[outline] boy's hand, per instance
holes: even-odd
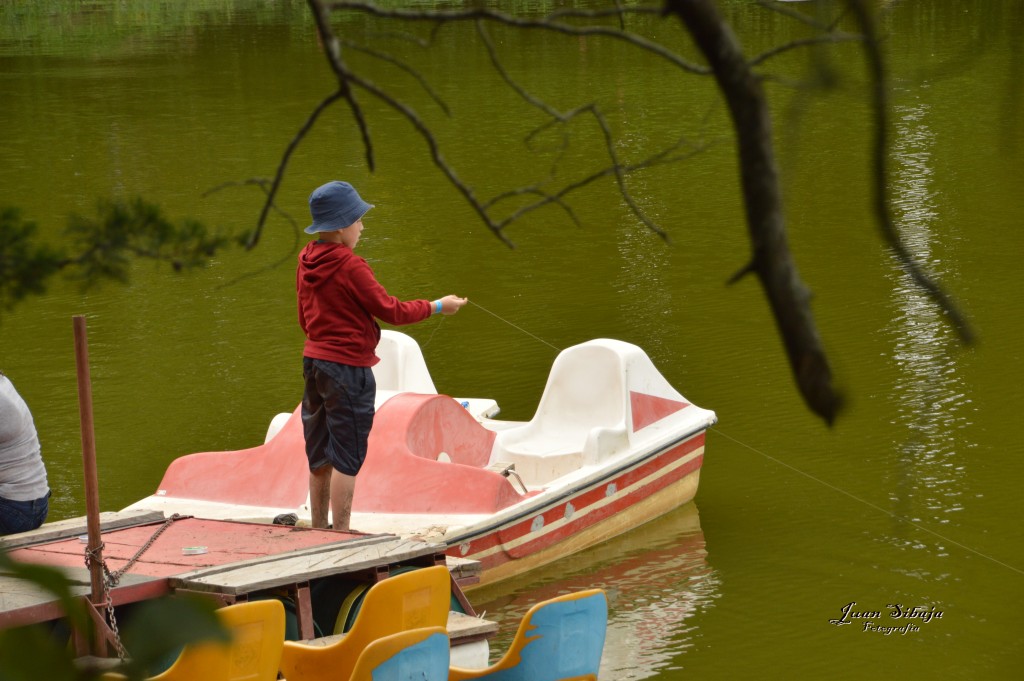
[[[442,305],[441,308],[441,313],[445,315],[453,315],[459,311],[468,301],[468,298],[463,298],[453,295],[448,295],[440,299]]]

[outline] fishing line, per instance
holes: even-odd
[[[468,302],[498,319],[527,335],[561,353],[561,349],[518,326],[510,321],[476,303],[472,300],[469,300]]]
[[[863,499],[832,484],[764,452],[729,435],[716,426],[712,430],[735,443],[748,449],[779,465],[803,476],[827,488],[846,496],[887,516],[897,521],[905,523],[946,542],[1024,576],[1024,570],[1008,564],[982,552],[928,528],[907,518],[887,510],[867,500]],[[559,352],[562,350],[497,314],[470,300],[470,303],[498,319],[527,335]]]
[[[1024,571],[932,530],[909,519],[887,510],[873,503],[844,490],[826,481],[816,477],[735,438],[729,435],[716,426],[712,430],[726,438],[794,472],[865,505],[895,520],[906,523],[931,535],[1019,574],[1024,575]]]
[[[426,342],[422,344],[421,348],[425,349],[429,345],[440,326],[444,323],[446,317],[442,315],[440,321],[435,325],[433,330]]]

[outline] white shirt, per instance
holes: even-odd
[[[48,490],[46,471],[41,455],[40,445],[30,410],[7,377],[0,374],[0,497],[14,501],[33,501],[46,495]]]

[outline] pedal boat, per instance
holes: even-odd
[[[437,393],[418,345],[408,335],[386,330],[377,351],[381,361],[374,369],[378,384],[377,409],[364,466],[357,477],[351,528],[371,534],[384,533],[446,544],[448,555],[480,561],[483,586],[572,555],[634,528],[692,500],[697,492],[707,429],[717,421],[715,413],[692,404],[667,382],[640,347],[616,340],[596,339],[565,349],[556,357],[534,417],[527,423],[497,420],[497,404],[490,399],[454,398]],[[196,453],[179,457],[168,467],[155,493],[128,507],[209,518],[272,522],[275,517],[294,513],[300,525],[310,522],[308,472],[299,407],[273,418],[263,445],[238,451]]]

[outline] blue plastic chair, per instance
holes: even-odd
[[[287,681],[348,681],[361,652],[376,640],[405,631],[430,627],[443,627],[447,624],[451,595],[451,577],[446,565],[437,565],[395,575],[376,583],[368,589],[358,614],[351,628],[340,640],[324,647],[289,641],[284,642],[280,665],[280,670]]]
[[[603,590],[593,589],[562,596],[536,604],[525,615],[508,650],[498,662],[485,669],[479,670],[450,667],[448,681],[460,681],[485,678],[491,681],[596,681],[602,655],[607,627],[607,601]]]
[[[362,651],[357,660],[350,681],[447,681],[450,659],[450,641],[444,627],[430,627],[406,631],[381,638],[371,643]]]

